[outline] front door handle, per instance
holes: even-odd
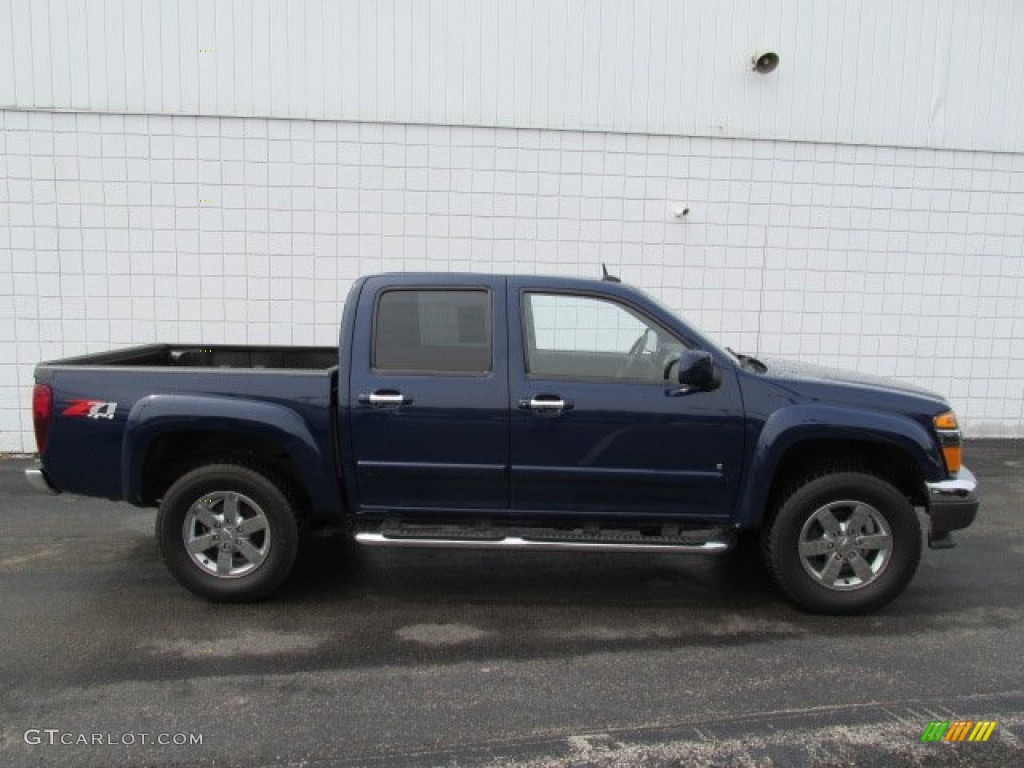
[[[368,394],[359,394],[358,401],[362,404],[367,404],[372,406],[385,408],[390,407],[397,407],[410,404],[413,402],[411,398],[405,396],[399,392],[392,390],[378,390]]]
[[[519,408],[541,412],[559,412],[572,409],[574,404],[570,401],[566,400],[557,395],[538,395],[527,399],[523,399],[519,401]]]

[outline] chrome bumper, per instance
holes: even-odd
[[[976,499],[977,481],[975,475],[964,465],[958,473],[956,477],[946,480],[935,482],[926,483],[930,501],[939,501]]]
[[[973,523],[979,506],[978,485],[974,474],[964,465],[955,477],[942,481],[926,483],[928,498],[928,513],[931,518],[932,537],[941,538],[953,530],[965,528]]]
[[[51,484],[43,469],[39,467],[33,467],[25,470],[26,481],[36,490],[43,493],[52,494],[60,494],[59,490]]]

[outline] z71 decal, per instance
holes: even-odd
[[[110,402],[91,400],[80,400],[71,400],[69,406],[62,411],[62,415],[74,417],[83,417],[95,419],[113,419],[117,406],[117,402]]]

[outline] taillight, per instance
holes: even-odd
[[[950,474],[955,474],[960,471],[962,460],[962,439],[955,414],[950,410],[934,417],[933,422],[947,469]]]
[[[41,455],[45,450],[52,414],[52,393],[49,386],[41,384],[35,384],[33,390],[32,411],[35,434],[38,451]]]

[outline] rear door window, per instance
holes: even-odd
[[[410,373],[472,375],[492,372],[492,325],[490,292],[482,289],[403,289],[385,291],[379,296],[376,308],[372,367],[379,373]]]

